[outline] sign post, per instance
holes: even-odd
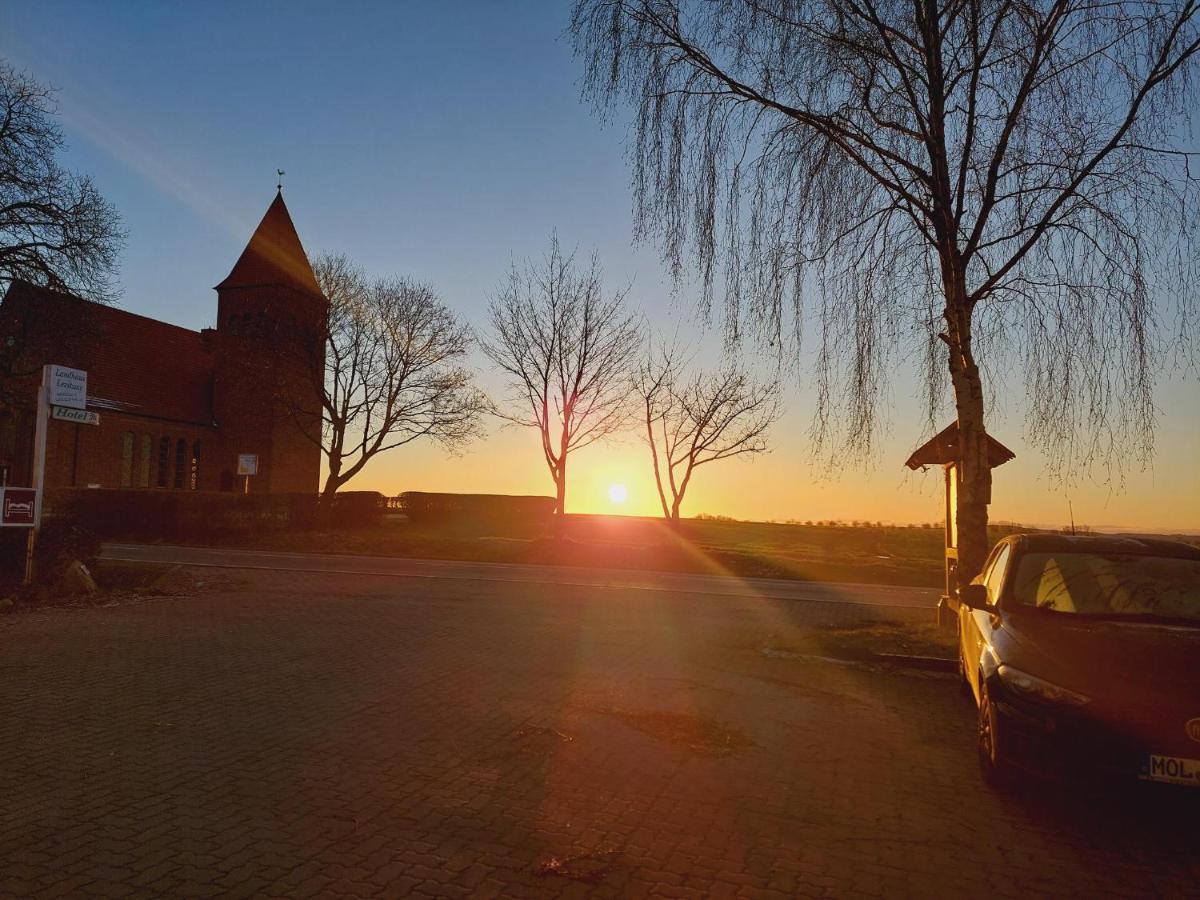
[[[28,529],[23,578],[23,584],[31,584],[33,572],[33,555],[35,539],[36,513],[38,506],[39,492],[31,488],[0,487],[0,527],[22,527]]]
[[[243,477],[243,493],[248,495],[249,489],[250,477],[257,474],[258,464],[258,454],[238,454],[237,474]]]
[[[0,526],[29,527],[26,552],[24,584],[32,583],[35,544],[42,517],[47,438],[52,406],[56,413],[54,417],[77,416],[82,412],[83,418],[70,419],[96,424],[99,419],[90,420],[86,411],[87,371],[54,364],[43,365],[41,384],[38,391],[33,452],[32,488],[5,488],[0,497]],[[25,512],[26,504],[31,504],[28,521]],[[10,521],[10,499],[14,520]],[[58,415],[58,409],[64,410],[65,415]]]

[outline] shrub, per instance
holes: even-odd
[[[103,539],[120,538],[164,539],[200,539],[251,531],[313,528],[318,523],[317,494],[271,494],[251,495],[209,492],[107,490],[103,489],[58,489],[47,493],[47,509],[53,513],[70,515],[83,526]]]
[[[6,589],[19,585],[23,577],[26,552],[27,531],[23,528],[2,528],[0,532],[0,586]]]
[[[61,578],[70,564],[77,560],[87,562],[97,556],[100,550],[100,538],[75,517],[68,515],[49,517],[42,523],[35,546],[35,571],[38,582],[55,583]]]
[[[103,539],[134,538],[157,540],[207,539],[250,532],[369,527],[378,524],[385,510],[385,498],[379,492],[361,491],[338,493],[329,501],[314,494],[241,494],[224,492],[146,491],[103,489],[55,489],[47,494],[47,508],[57,513],[70,515]]]
[[[57,584],[70,564],[76,560],[86,562],[98,554],[100,542],[96,534],[75,517],[67,514],[44,517],[35,545],[34,568],[36,585],[53,586]],[[15,587],[23,581],[29,531],[24,528],[5,528],[0,533],[0,583],[6,587]]]
[[[553,497],[506,495],[405,492],[400,495],[400,509],[411,521],[419,523],[453,520],[465,520],[503,523],[548,521],[553,516],[555,501]]]
[[[323,498],[320,510],[320,522],[323,526],[339,528],[364,528],[378,525],[386,509],[386,498],[378,491],[348,491],[336,493],[330,500]]]

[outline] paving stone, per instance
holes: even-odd
[[[792,646],[811,628],[885,614],[848,605],[559,586],[230,571],[193,597],[0,617],[0,798],[0,892],[7,896],[700,897],[1189,895],[1200,882],[1199,821],[1187,807],[1158,797],[1115,802],[1094,790],[1000,797],[982,788],[975,766],[973,712],[949,679],[762,654],[760,648]]]

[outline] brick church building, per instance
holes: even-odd
[[[12,485],[29,485],[31,478],[35,394],[42,364],[54,363],[88,371],[88,408],[99,413],[98,426],[51,419],[47,441],[46,487],[110,488],[187,491],[242,490],[242,480],[236,476],[238,454],[257,454],[258,474],[250,479],[250,492],[317,492],[319,484],[321,449],[300,430],[298,411],[320,411],[323,332],[328,309],[281,194],[277,194],[230,274],[217,285],[216,327],[194,331],[15,280],[0,303],[0,354],[5,356],[4,394],[0,411],[0,478]],[[307,420],[319,429],[319,419],[310,413]]]

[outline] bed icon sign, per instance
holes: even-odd
[[[17,527],[33,527],[36,523],[36,491],[31,488],[11,488],[5,487],[0,494],[0,526]]]

